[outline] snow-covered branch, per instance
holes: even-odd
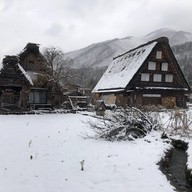
[[[154,129],[160,128],[160,125],[157,125],[157,123],[155,119],[147,113],[140,110],[136,108],[129,108],[125,109],[121,108],[109,112],[103,119],[104,120],[99,120],[96,122],[91,122],[89,121],[88,123],[90,127],[95,133],[95,138],[103,138],[110,141],[119,140],[132,140],[138,138],[144,137],[145,136]]]

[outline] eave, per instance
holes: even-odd
[[[135,87],[136,90],[170,90],[185,91],[191,91],[187,88],[183,88],[169,87]]]
[[[124,88],[119,88],[115,89],[100,89],[96,91],[91,92],[94,93],[109,93],[109,92],[113,93],[116,92],[114,93],[119,92],[123,92],[124,90]]]

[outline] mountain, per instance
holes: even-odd
[[[165,36],[169,38],[169,42],[171,46],[182,44],[186,42],[192,41],[192,33],[187,32],[183,31],[177,31],[170,29],[163,28],[165,29],[160,29],[153,32],[145,36],[148,41],[154,39],[155,39],[161,36]]]
[[[68,53],[65,55],[70,58],[73,59],[74,63],[73,67],[77,68],[88,67],[101,67],[108,66],[111,61],[113,57],[126,51],[133,47],[137,46],[138,44],[143,43],[142,39],[134,37],[126,37],[128,38],[118,39],[118,38],[94,44],[82,49]]]
[[[178,45],[172,46],[172,49],[176,58],[177,58],[177,60],[185,76],[188,81],[188,82],[192,87],[192,75],[191,77],[192,71],[192,42],[186,42],[186,43]]]
[[[67,53],[66,52],[66,57],[72,58],[73,62],[73,63],[72,67],[77,68],[86,68],[84,67],[98,68],[105,67],[109,65],[114,57],[127,51],[139,45],[144,43],[162,36],[165,36],[169,38],[170,44],[172,46],[182,44],[186,42],[192,41],[192,33],[187,32],[183,31],[178,31],[170,29],[167,29],[163,28],[165,29],[160,29],[152,32],[144,36],[140,37],[135,37],[131,36],[123,38],[118,38],[98,43],[96,43],[82,49]]]

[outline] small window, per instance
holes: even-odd
[[[162,63],[161,66],[161,70],[164,71],[168,71],[168,63]]]
[[[157,51],[156,55],[156,59],[162,59],[162,51]]]
[[[173,82],[173,75],[171,74],[166,74],[165,77],[165,82]]]
[[[142,73],[141,76],[141,81],[149,81],[150,77],[151,76],[147,73]]]
[[[151,98],[157,97],[161,97],[161,94],[143,94],[143,97],[153,97]]]
[[[156,63],[155,62],[151,62],[151,60],[148,64],[148,70],[156,70]]]
[[[161,82],[162,80],[162,74],[154,74],[153,77],[153,81],[156,82]]]
[[[137,55],[139,55],[141,51],[139,51],[138,50]]]

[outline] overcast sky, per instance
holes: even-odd
[[[41,44],[42,47],[51,45],[62,48],[66,52],[82,48],[93,43],[115,38],[120,38],[128,36],[143,36],[157,29],[164,28],[168,28],[185,31],[192,32],[192,26],[191,22],[192,14],[192,0],[0,0],[0,60],[5,55],[18,54],[25,46],[29,42]]]

